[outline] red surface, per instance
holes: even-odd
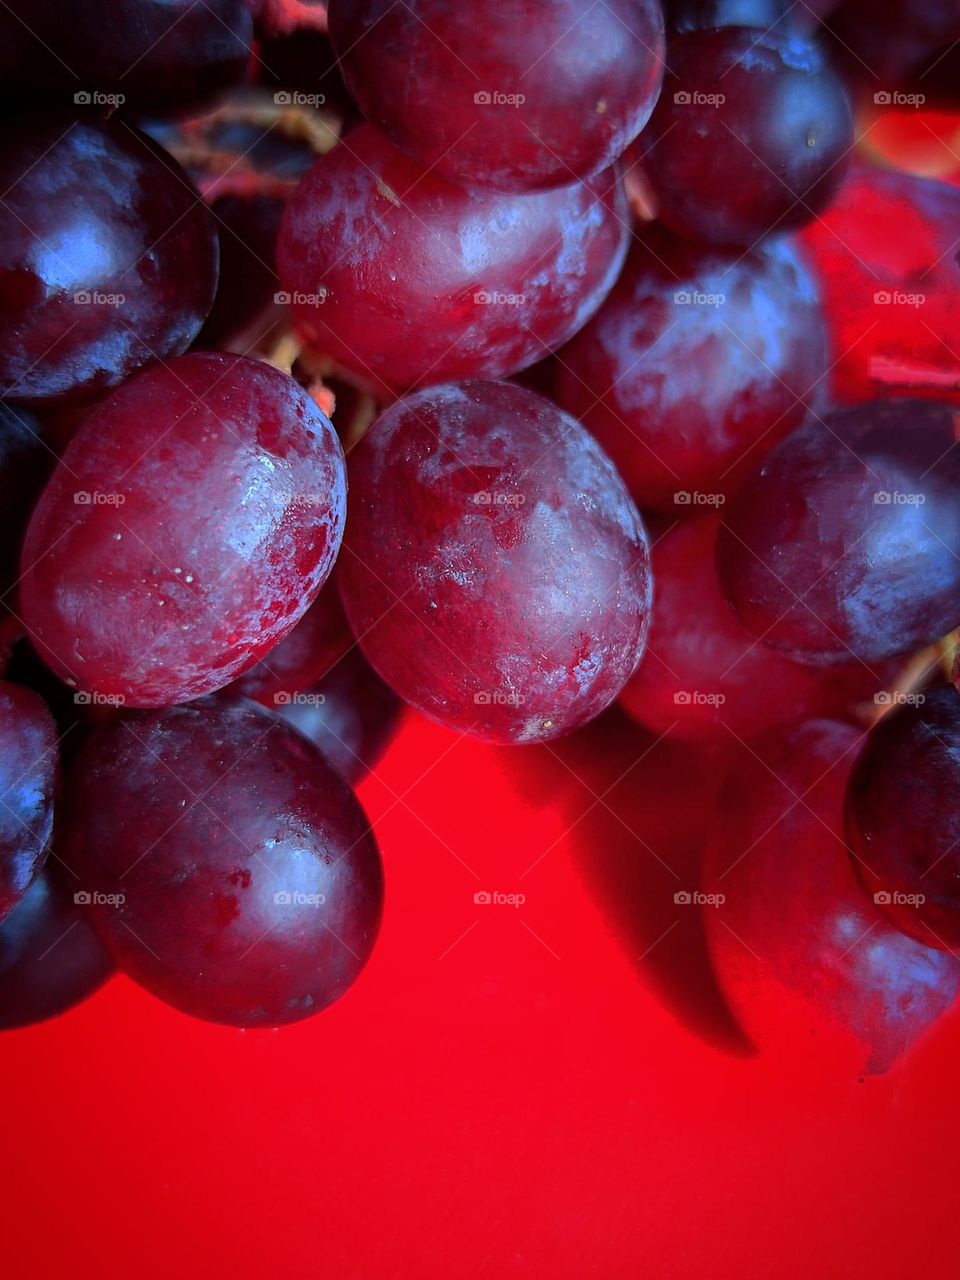
[[[500,1277],[860,1278],[956,1277],[957,1151],[960,1128],[954,1097],[960,1022],[955,1014],[886,1077],[858,1081],[831,1070],[830,1045],[805,1042],[792,1062],[739,1055],[702,961],[694,907],[673,908],[673,891],[690,887],[702,793],[713,776],[703,761],[614,726],[544,748],[484,748],[412,717],[362,796],[377,824],[388,877],[382,939],[367,970],[341,1003],[313,1020],[277,1031],[246,1032],[206,1025],[169,1010],[122,978],[57,1022],[2,1036],[4,1270],[9,1277],[323,1276],[346,1280]],[[478,890],[527,894],[523,907],[474,905]],[[677,779],[680,803],[670,811],[667,778]]]

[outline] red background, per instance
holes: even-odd
[[[695,907],[673,907],[673,891],[691,887],[718,764],[651,739],[611,718],[568,744],[494,751],[410,716],[378,773],[360,789],[384,849],[388,896],[382,936],[369,966],[342,1003],[312,1020],[274,1032],[246,1032],[203,1024],[172,1011],[120,978],[61,1019],[2,1038],[4,1271],[13,1276],[169,1276],[494,1277],[854,1277],[956,1277],[958,1117],[954,1097],[960,1022],[951,1016],[885,1077],[859,1081],[826,1038],[801,1035],[790,1057],[749,1056],[723,1009],[704,959]],[[526,894],[522,907],[474,904],[480,890]]]

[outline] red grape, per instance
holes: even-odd
[[[21,593],[23,615],[42,658],[71,685],[137,706],[155,706],[194,698],[228,683],[286,636],[304,614],[330,572],[340,544],[345,512],[345,472],[341,447],[331,424],[294,380],[265,364],[235,356],[192,354],[142,372],[102,404],[77,432],[36,507],[25,539]]]
[[[663,17],[658,0],[553,0],[548,4],[517,0],[405,0],[332,0],[329,9],[330,32],[347,86],[368,119],[382,128],[396,145],[442,177],[466,187],[485,186],[518,191],[562,185],[596,174],[614,162],[646,123],[656,101],[663,74]]]
[[[199,331],[213,300],[218,268],[217,236],[211,216],[178,164],[149,139],[122,123],[43,114],[4,123],[0,134],[0,314],[0,393],[19,400],[48,401],[114,387],[146,361],[174,356],[186,350]]]
[[[933,643],[960,622],[960,464],[953,410],[927,401],[878,401],[813,421],[780,443],[767,457],[724,520],[717,546],[720,582],[743,622],[767,643],[811,662],[877,661]]]
[[[166,1002],[197,1017],[242,1026],[272,1026],[313,1015],[341,996],[356,978],[370,954],[379,925],[382,902],[382,874],[378,850],[362,809],[347,785],[305,738],[252,702],[210,699],[193,705],[134,715],[102,728],[84,745],[70,775],[63,860],[79,873],[84,892],[90,893],[96,926],[120,968]]]
[[[870,1072],[882,1072],[952,1005],[960,986],[960,962],[908,938],[881,919],[852,872],[841,832],[844,788],[861,734],[851,726],[815,720],[789,733],[755,743],[755,756],[739,763],[720,798],[715,840],[708,849],[703,890],[724,900],[705,906],[709,940],[719,979],[742,1024],[761,1049],[809,1049],[811,1032],[839,1032],[839,1043]]]
[[[694,246],[652,227],[633,246],[624,271],[608,300],[558,357],[557,401],[586,425],[612,457],[639,505],[687,515],[701,500],[716,504],[733,493],[747,466],[752,467],[763,453],[801,422],[827,367],[824,327],[814,281],[789,240],[773,239],[745,254]]]
[[[625,255],[628,230],[622,185],[614,172],[553,191],[524,195],[465,191],[428,172],[397,150],[373,127],[363,124],[315,164],[288,202],[278,244],[278,270],[299,325],[309,341],[373,389],[386,394],[418,384],[472,376],[497,377],[529,365],[574,334],[594,312],[613,285]]]
[[[54,820],[54,797],[58,772],[58,744],[56,726],[43,700],[32,691],[18,684],[0,682],[0,921],[6,916],[21,899],[46,859]]]
[[[591,719],[611,703],[633,671],[643,651],[651,593],[648,547],[644,525],[611,462],[580,424],[531,391],[506,383],[466,382],[410,394],[383,413],[350,456],[351,514],[338,574],[347,615],[370,662],[399,695],[441,723],[495,742],[530,742],[556,737]]]
[[[675,233],[708,243],[749,246],[774,229],[783,231],[806,223],[827,205],[842,177],[845,158],[853,143],[852,116],[844,89],[815,44],[795,34],[736,27],[679,34],[668,43],[668,72],[659,102],[639,143],[646,173],[656,194],[659,218]]]
[[[951,950],[960,946],[960,824],[956,801],[960,772],[960,696],[954,688],[946,685],[906,697],[904,704],[878,722],[870,734],[853,769],[847,796],[847,831],[859,876],[885,916],[899,929],[927,945]]]

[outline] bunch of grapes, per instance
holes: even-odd
[[[389,745],[406,707],[460,734],[522,749],[590,731],[592,744],[632,742],[640,777],[652,734],[690,744],[712,785],[697,894],[718,979],[745,1028],[762,1046],[821,1019],[845,1034],[876,1071],[950,1007],[960,985],[960,824],[950,798],[960,779],[960,697],[950,680],[960,614],[960,360],[949,331],[958,306],[957,190],[870,161],[864,95],[894,111],[931,60],[960,36],[951,5],[860,4],[669,0],[335,0],[310,12],[271,0],[116,0],[106,33],[93,0],[12,2],[1,10],[0,211],[0,1026],[19,1026],[71,1007],[117,968],[178,1010],[235,1026],[273,1026],[319,1013],[353,984],[374,949],[385,895],[379,846],[353,789]],[[724,779],[732,739],[744,754]]]

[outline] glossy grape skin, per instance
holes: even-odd
[[[401,700],[380,678],[358,649],[354,648],[334,663],[322,678],[294,692],[259,696],[258,700],[308,737],[351,785],[355,785],[374,768],[393,736],[403,707]]]
[[[115,970],[111,958],[93,929],[89,907],[73,902],[72,889],[63,882],[69,877],[53,873],[49,864],[37,876],[13,911],[0,924],[0,1031],[26,1026],[59,1015],[81,1002],[101,986]]]
[[[367,118],[387,132],[397,146],[442,177],[464,187],[487,186],[516,192],[558,186],[596,174],[613,163],[642,129],[655,105],[663,75],[663,17],[658,0],[554,0],[547,4],[521,0],[412,0],[399,6],[388,0],[332,0],[329,10],[330,32],[346,84]],[[496,93],[515,99],[497,101]]]
[[[849,783],[846,801],[847,833],[855,868],[868,894],[874,896],[882,913],[898,929],[931,947],[952,951],[960,945],[960,821],[956,800],[960,769],[960,696],[952,684],[929,689],[889,713],[872,729],[855,764]]]
[[[350,454],[351,514],[337,575],[348,619],[373,667],[402,698],[445,725],[497,743],[532,742],[554,738],[590,720],[612,702],[639,662],[645,641],[651,589],[648,546],[643,522],[609,459],[581,426],[537,394],[509,383],[465,382],[409,394],[383,413]]]
[[[722,588],[744,623],[766,643],[811,662],[878,661],[931,644],[960,623],[960,461],[952,411],[928,401],[875,401],[811,422],[775,447],[725,516],[717,546],[717,562]]]
[[[163,705],[198,697],[230,682],[281,640],[299,621],[330,573],[342,536],[346,496],[342,449],[331,424],[294,380],[268,365],[231,355],[192,354],[143,371],[101,405],[75,435],[33,513],[24,546],[20,604],[33,642],[52,669],[74,687],[138,706]]]
[[[816,283],[790,240],[773,238],[746,254],[695,246],[652,226],[633,244],[623,273],[601,309],[558,355],[556,393],[557,402],[586,425],[614,460],[639,506],[686,516],[697,508],[681,504],[690,494],[732,496],[744,476],[779,439],[801,423],[827,367],[826,342]]]
[[[960,326],[960,267],[955,250],[956,229],[960,222],[960,191],[946,184],[857,162],[851,168],[832,205],[802,232],[802,241],[819,278],[834,359],[829,388],[835,399],[850,404],[885,393],[921,395],[960,403],[960,359],[953,336]]]
[[[638,144],[643,153],[643,166],[656,194],[658,217],[674,233],[711,244],[750,246],[773,230],[784,231],[802,225],[826,207],[842,178],[846,154],[853,144],[852,116],[844,89],[814,44],[794,34],[730,27],[675,36],[668,45],[668,72],[658,105]],[[703,98],[723,97],[719,104]]]
[[[658,734],[694,741],[730,744],[732,739],[752,739],[780,725],[816,716],[845,717],[856,703],[872,699],[893,672],[854,662],[837,668],[815,668],[797,663],[763,643],[739,621],[722,594],[717,578],[714,549],[721,517],[709,516],[683,522],[656,541],[651,551],[655,591],[647,649],[643,662],[620,696],[622,704],[634,718]]]
[[[31,512],[57,457],[41,438],[41,427],[33,415],[21,406],[0,400],[0,601],[9,608],[16,609],[16,584],[20,574],[20,556],[22,541]]]
[[[212,304],[218,271],[218,243],[212,218],[178,164],[148,139],[123,123],[93,119],[78,121],[66,115],[37,114],[0,127],[0,186],[5,194],[0,210],[0,394],[19,400],[50,403],[116,386],[147,361],[179,355],[194,340]]]
[[[121,95],[120,106],[175,100],[180,103],[242,78],[252,44],[252,16],[244,0],[125,0],[111,0],[108,14],[100,0],[13,0],[0,8],[0,79],[5,93],[21,103],[25,95],[91,112],[117,103],[94,100],[92,94]]]
[[[31,690],[3,680],[0,684],[0,921],[4,918],[20,901],[45,861],[53,829],[55,793],[58,779],[58,735],[53,719],[41,698]]]
[[[720,797],[714,840],[707,850],[703,892],[725,895],[723,904],[705,907],[708,938],[718,977],[739,1020],[760,1049],[810,1053],[811,1034],[829,1035],[834,1075],[840,1061],[872,1073],[882,1073],[951,1006],[960,987],[960,962],[904,936],[881,918],[853,874],[842,837],[843,792],[861,735],[854,727],[820,719],[753,745],[757,756],[739,763]]]
[[[331,576],[317,598],[294,628],[280,642],[230,686],[230,693],[259,700],[264,706],[274,707],[276,693],[289,693],[309,688],[334,665],[353,644],[353,637],[346,619],[335,580]]]
[[[316,349],[329,355],[366,386],[382,394],[455,378],[503,376],[532,363],[573,335],[595,311],[612,286],[625,257],[628,231],[625,199],[619,178],[610,170],[588,183],[530,195],[462,191],[408,159],[374,128],[363,124],[314,165],[287,204],[278,245],[278,269],[284,291],[302,298],[292,308],[299,327]]]
[[[169,1004],[197,1017],[240,1026],[274,1026],[313,1015],[341,996],[363,968],[376,938],[382,907],[382,873],[377,847],[361,807],[345,782],[304,737],[252,702],[217,699],[131,716],[99,730],[84,746],[69,775],[63,858],[90,894],[123,895],[122,903],[93,899],[95,924],[119,968]]]

